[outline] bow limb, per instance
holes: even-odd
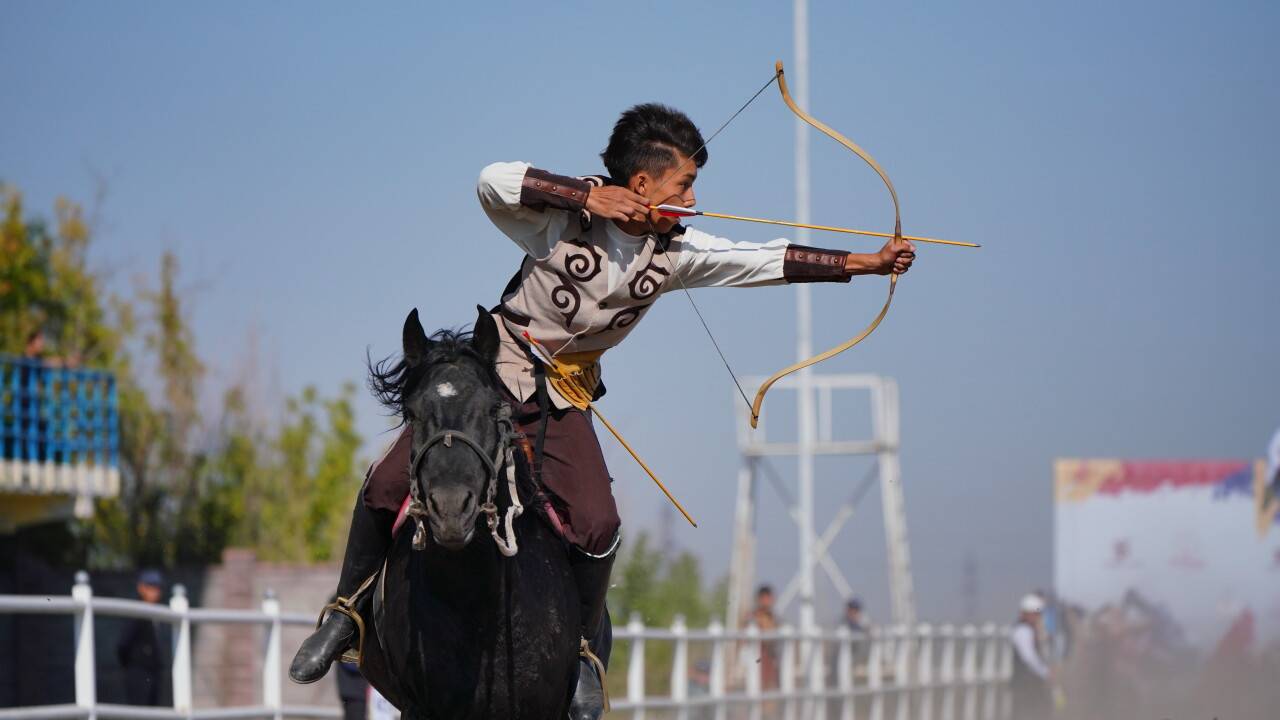
[[[879,175],[889,192],[893,201],[895,216],[894,240],[902,238],[900,206],[896,190],[886,173],[876,160],[858,145],[799,107],[790,94],[785,77],[783,63],[779,60],[776,64],[776,75],[778,86],[784,102],[797,117],[837,142],[861,158]],[[898,276],[893,274],[890,279],[887,299],[875,319],[858,335],[830,349],[780,370],[765,381],[758,390],[752,403],[750,423],[752,428],[757,427],[761,407],[768,390],[777,382],[788,375],[836,356],[850,349],[865,339],[876,329],[887,314],[893,299]]]
[[[858,344],[871,334],[879,325],[886,315],[890,307],[896,287],[897,275],[892,275],[890,281],[888,296],[878,315],[861,333],[847,341],[807,359],[789,366],[777,372],[761,384],[752,403],[750,424],[753,429],[757,426],[762,404],[767,391],[778,381],[791,374],[836,356]]]

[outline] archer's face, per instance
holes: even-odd
[[[674,150],[676,158],[673,165],[659,173],[654,177],[643,171],[632,177],[630,189],[646,198],[651,206],[669,204],[684,207],[692,207],[697,203],[693,188],[699,169],[689,157]],[[677,224],[678,219],[660,215],[657,210],[651,210],[649,220],[659,233],[665,233]]]

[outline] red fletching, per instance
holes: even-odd
[[[698,215],[698,211],[673,205],[663,204],[656,207],[660,215],[668,217],[690,217]]]

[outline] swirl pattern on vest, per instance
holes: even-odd
[[[593,279],[601,272],[603,261],[598,249],[580,240],[567,241],[572,245],[583,250],[585,252],[571,252],[565,255],[564,262],[565,269],[571,277],[579,281],[587,282]]]
[[[581,296],[571,280],[559,275],[561,283],[551,290],[551,301],[564,318],[564,326],[567,330],[571,328],[572,323],[581,306]]]
[[[628,285],[631,297],[637,300],[644,300],[656,295],[661,288],[669,272],[650,261],[646,268],[634,278]]]

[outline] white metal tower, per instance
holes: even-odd
[[[779,610],[798,600],[800,630],[809,631],[815,629],[815,568],[821,566],[844,599],[853,591],[829,553],[831,545],[875,477],[879,477],[885,528],[893,622],[914,623],[915,613],[898,452],[898,404],[896,384],[890,379],[872,375],[816,375],[808,367],[773,386],[775,391],[796,390],[797,414],[797,441],[793,443],[769,443],[763,424],[752,433],[743,414],[739,418],[739,448],[743,459],[738,480],[728,622],[735,626],[743,617],[754,581],[755,551],[755,492],[760,469],[757,459],[775,455],[795,456],[798,462],[796,498],[783,497],[798,530],[799,565],[779,599]],[[875,475],[861,483],[821,535],[814,533],[814,455],[875,455]],[[837,440],[832,434],[832,391],[839,389],[870,389],[873,437],[869,440]],[[795,61],[788,73],[799,106],[809,108],[807,0],[794,0]],[[809,125],[795,118],[796,221],[810,223],[809,152]],[[810,286],[800,283],[797,288],[797,358],[802,359],[812,356]],[[808,244],[809,230],[801,228],[796,233],[797,244]],[[787,494],[781,483],[775,483],[780,493]],[[814,404],[814,391],[818,392],[818,408]]]
[[[831,553],[839,534],[873,486],[880,490],[886,546],[891,620],[896,624],[910,624],[915,622],[915,605],[899,459],[899,409],[897,385],[891,378],[870,374],[813,374],[805,384],[793,376],[776,383],[773,392],[803,392],[806,385],[816,401],[808,404],[813,411],[808,424],[813,430],[812,440],[770,440],[764,415],[755,431],[749,428],[747,411],[737,415],[740,461],[735,508],[733,555],[730,570],[729,622],[736,626],[749,609],[754,588],[757,540],[756,517],[761,479],[773,486],[781,506],[801,531],[796,571],[778,595],[778,611],[785,611],[793,601],[798,603],[800,623],[815,619],[815,572],[822,570],[841,602],[849,597],[854,589]],[[875,461],[862,478],[850,474],[831,480],[849,491],[821,533],[816,531],[812,486],[808,492],[809,504],[802,502],[804,475],[797,475],[798,492],[792,495],[788,483],[777,475],[768,461],[771,457],[803,457],[804,452],[814,456],[871,457]],[[870,413],[870,438],[848,437],[835,422],[850,417],[849,411],[836,412],[848,395],[865,395]]]

